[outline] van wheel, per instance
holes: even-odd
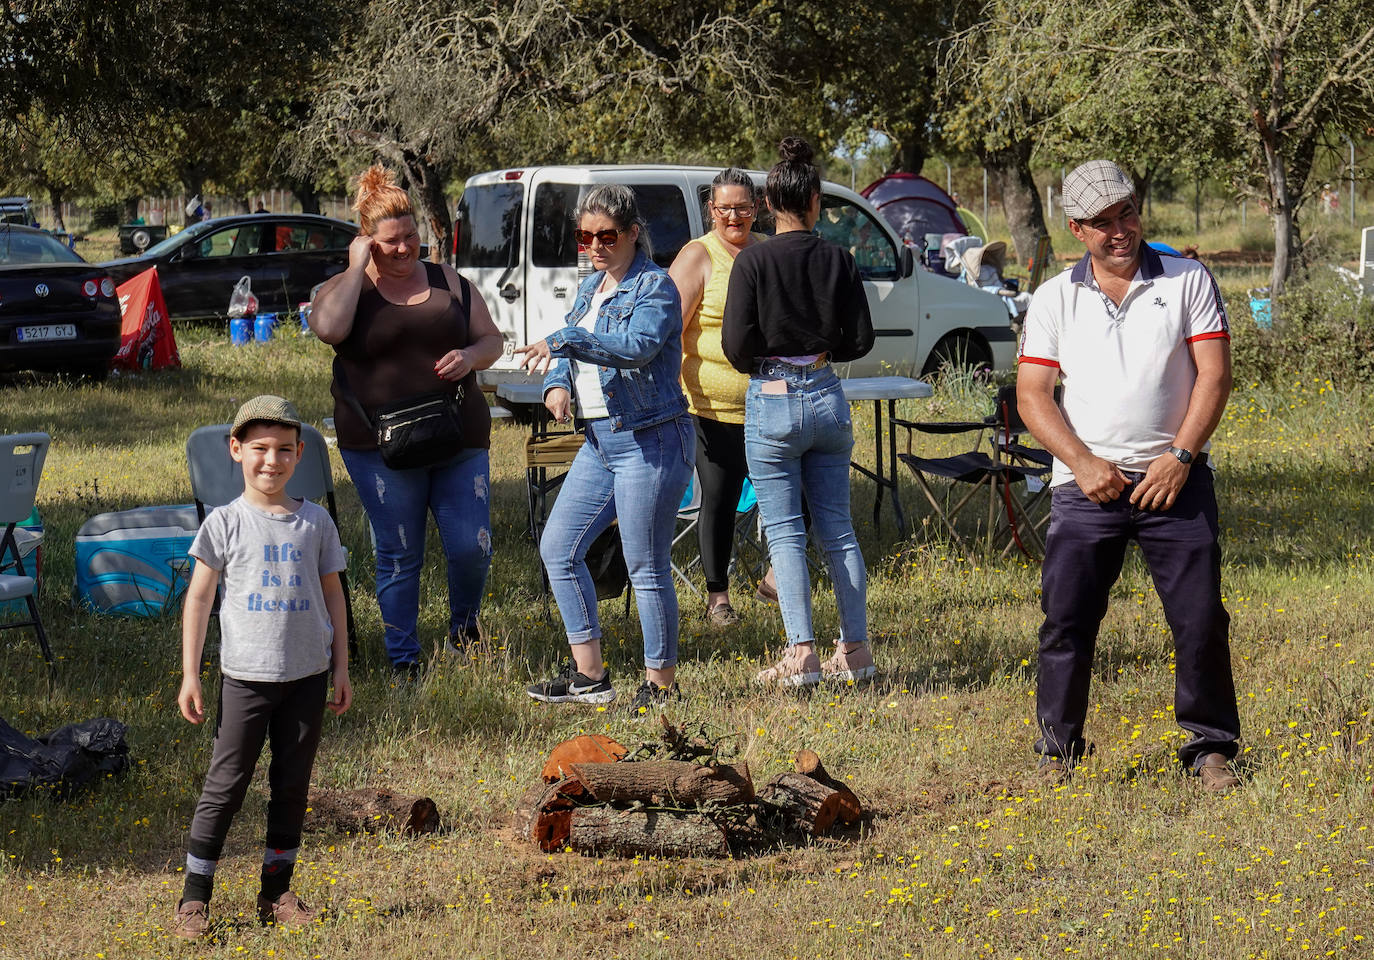
[[[931,352],[922,370],[922,377],[937,376],[946,368],[956,371],[970,370],[976,374],[984,375],[991,371],[992,365],[991,351],[981,337],[971,332],[949,333],[939,341]]]

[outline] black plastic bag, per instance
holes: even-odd
[[[38,739],[29,738],[0,719],[0,798],[15,796],[36,788],[51,789],[57,798],[65,798],[97,779],[124,773],[129,768],[129,752],[125,737],[126,725],[110,718],[98,718],[68,725]]]

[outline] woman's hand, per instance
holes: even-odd
[[[552,355],[546,339],[541,339],[535,343],[523,346],[516,346],[514,353],[523,354],[524,358],[521,362],[523,368],[528,372],[535,375],[543,375],[547,373],[552,363]]]
[[[456,381],[466,377],[473,367],[464,350],[454,349],[445,354],[435,365],[435,373],[441,378],[452,381]]]
[[[370,261],[374,241],[370,235],[360,234],[350,242],[348,249],[349,269],[360,271],[364,270]]]
[[[554,387],[546,392],[544,396],[544,403],[551,416],[557,423],[567,423],[571,417],[571,399],[570,392],[564,387]]]

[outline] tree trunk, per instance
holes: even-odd
[[[1033,144],[1028,140],[1022,140],[1004,149],[987,152],[979,157],[1001,195],[1018,262],[1024,266],[1033,257],[1039,237],[1048,234],[1043,207],[1030,169],[1029,160]]]
[[[601,806],[576,808],[572,811],[569,844],[574,850],[587,853],[614,853],[624,856],[697,857],[724,857],[729,851],[725,831],[704,814],[660,811],[627,811]],[[614,766],[638,766],[643,764],[633,763]]]
[[[1270,196],[1270,212],[1274,233],[1274,258],[1271,274],[1270,293],[1273,311],[1277,314],[1281,308],[1279,300],[1287,280],[1291,275],[1298,246],[1298,234],[1284,161],[1276,146],[1265,142],[1266,167]]]
[[[582,763],[603,763],[619,761],[627,754],[627,748],[605,735],[584,735],[562,742],[552,750],[542,772],[542,779],[549,784],[571,775],[573,764]]]
[[[573,772],[597,801],[627,803],[638,801],[661,805],[686,806],[710,802],[726,805],[747,802],[755,797],[747,763],[708,766],[679,761],[642,761],[625,763],[573,764]]]
[[[839,792],[800,773],[783,773],[769,781],[759,792],[759,799],[781,809],[789,818],[792,828],[798,832],[812,836],[824,834],[832,826],[838,815],[841,802]]]
[[[57,232],[66,232],[65,222],[63,212],[64,194],[60,188],[54,188],[50,186],[48,190],[52,210],[53,222],[53,229]]]
[[[290,178],[285,181],[286,186],[291,192],[300,206],[302,213],[313,214],[321,214],[319,194],[314,183],[306,178]]]
[[[916,136],[900,142],[895,155],[896,161],[895,166],[897,172],[905,172],[920,174],[926,159],[925,145]]]
[[[452,244],[452,220],[444,192],[444,173],[416,151],[408,148],[400,148],[395,151],[395,159],[402,165],[409,184],[419,208],[420,218],[429,231],[430,257],[432,261],[441,263],[445,261]]]
[[[430,798],[394,794],[381,790],[341,790],[313,789],[310,794],[306,825],[307,829],[335,829],[344,831],[374,833],[388,829],[406,835],[416,835],[434,832],[440,827],[438,809]]]
[[[837,816],[843,823],[850,824],[860,821],[863,814],[862,806],[856,794],[844,783],[835,779],[824,767],[818,755],[812,750],[804,749],[798,752],[794,760],[794,768],[796,772],[809,777],[819,783],[836,791],[841,796]]]

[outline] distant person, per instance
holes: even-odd
[[[732,167],[716,175],[712,182],[709,208],[711,231],[683,246],[668,271],[682,298],[684,323],[682,381],[696,428],[696,471],[701,490],[697,534],[707,593],[707,618],[713,626],[729,627],[742,619],[730,601],[729,568],[735,530],[736,510],[748,472],[744,435],[745,395],[750,379],[732,368],[723,351],[721,333],[730,274],[738,252],[766,238],[753,230],[759,209],[759,192],[748,172]]]
[[[217,587],[224,588],[220,620],[221,683],[212,757],[190,828],[183,893],[172,923],[172,933],[190,940],[207,936],[215,873],[229,828],[245,797],[265,742],[271,745],[265,846],[257,908],[259,922],[294,927],[306,926],[316,915],[289,889],[301,842],[312,767],[321,733],[324,708],[341,715],[351,704],[345,601],[340,576],[347,558],[329,514],[313,502],[290,498],[285,491],[301,457],[300,420],[293,405],[278,396],[258,396],[240,406],[231,430],[230,453],[243,472],[244,494],[207,516],[188,552],[195,562],[182,611],[182,684],[176,701],[185,720],[198,725],[206,718],[200,676],[206,630]],[[327,701],[331,673],[335,699]]]
[[[1228,644],[1229,617],[1221,599],[1219,525],[1207,444],[1225,409],[1232,383],[1228,324],[1223,301],[1207,268],[1181,257],[1162,256],[1144,244],[1133,184],[1115,163],[1096,159],[1074,169],[1063,181],[1063,202],[1072,233],[1088,251],[1075,267],[1041,284],[1028,310],[1020,353],[1017,396],[1020,415],[1036,439],[1054,455],[1051,516],[1042,571],[1042,605],[1036,714],[1041,775],[1062,782],[1089,751],[1083,734],[1098,630],[1130,540],[1139,544],[1174,636],[1175,719],[1192,737],[1177,750],[1180,761],[1211,792],[1226,792],[1239,784],[1228,763],[1237,755],[1240,729]],[[1055,402],[1055,381],[1062,381],[1062,400]]]
[[[810,144],[798,137],[786,137],[780,145],[780,161],[768,173],[764,196],[776,222],[776,235],[766,243],[748,246],[737,255],[727,294],[723,334],[724,351],[734,368],[751,376],[746,396],[745,433],[746,454],[773,565],[787,646],[778,664],[758,673],[756,681],[769,686],[816,685],[824,675],[840,680],[862,680],[875,673],[866,612],[866,570],[850,515],[850,463],[854,437],[849,405],[831,363],[859,359],[873,347],[874,333],[862,279],[852,254],[813,232],[821,213],[820,177]],[[840,621],[840,635],[833,655],[823,665],[816,653],[802,503],[803,491],[830,570]]]
[[[678,291],[666,271],[653,263],[647,228],[633,191],[624,185],[604,184],[590,189],[577,204],[575,240],[587,253],[594,271],[582,282],[563,326],[541,341],[516,348],[529,372],[544,373],[544,403],[558,422],[577,421],[586,438],[565,478],[540,540],[540,551],[573,657],[554,677],[528,686],[527,695],[542,702],[611,703],[616,697],[609,668],[603,661],[595,587],[585,559],[589,544],[616,520],[642,629],[645,675],[629,707],[643,714],[677,696],[679,611],[670,555],[677,510],[692,475],[695,452],[694,430],[680,383],[682,316]]]
[[[386,168],[376,164],[357,177],[355,205],[361,229],[348,248],[349,267],[324,283],[313,300],[309,327],[336,351],[332,388],[339,451],[376,537],[376,596],[384,627],[387,653],[396,679],[417,681],[423,673],[425,659],[418,635],[418,614],[428,515],[434,516],[446,558],[449,614],[444,652],[456,656],[480,639],[478,621],[492,555],[489,464],[490,412],[475,375],[502,356],[502,339],[480,294],[449,266],[420,261],[418,228],[409,196]],[[426,465],[390,467],[379,448],[378,414],[438,401],[461,426],[461,448]]]
[[[255,214],[267,214],[270,212],[260,201],[254,211]]]

